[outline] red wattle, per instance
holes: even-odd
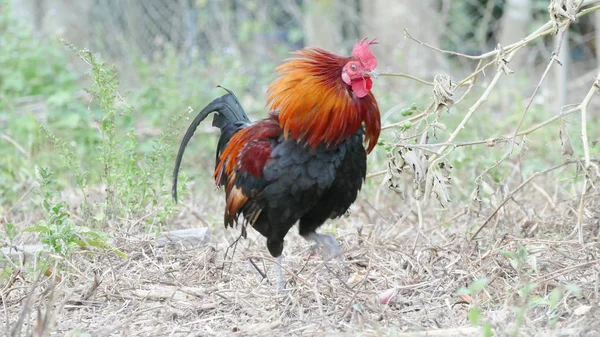
[[[368,95],[370,90],[372,87],[372,80],[369,78],[361,78],[352,81],[352,89],[354,93],[358,98],[362,98]]]

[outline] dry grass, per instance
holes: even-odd
[[[465,211],[445,215],[446,220],[430,217],[436,212],[426,212],[425,227],[418,230],[416,213],[392,214],[403,205],[378,205],[377,211],[370,207],[367,196],[363,196],[353,208],[352,216],[323,227],[339,238],[346,260],[323,262],[318,255],[311,255],[310,246],[293,230],[286,243],[284,265],[288,291],[276,292],[274,284],[273,261],[264,247],[263,239],[251,230],[247,240],[241,241],[233,257],[224,260],[224,252],[237,233],[216,227],[208,245],[189,247],[173,246],[157,247],[151,239],[131,237],[119,241],[118,246],[130,256],[126,261],[110,254],[99,255],[79,253],[69,262],[70,270],[59,277],[43,277],[36,283],[31,279],[36,273],[16,274],[12,281],[3,285],[2,305],[10,326],[14,328],[19,318],[23,318],[22,335],[32,329],[58,336],[196,336],[235,335],[248,336],[285,335],[360,336],[386,335],[405,336],[481,336],[481,330],[468,322],[467,313],[470,308],[481,307],[485,318],[493,327],[496,336],[507,335],[516,324],[515,307],[529,307],[519,335],[556,336],[596,336],[600,334],[599,307],[600,244],[597,239],[600,215],[597,196],[586,198],[587,219],[584,229],[586,244],[580,246],[574,233],[578,196],[570,200],[538,199],[531,204],[552,205],[531,220],[512,221],[521,210],[517,202],[507,205],[493,228],[486,229],[477,241],[470,243],[467,224],[482,221],[491,209],[469,218]],[[523,298],[517,294],[530,281],[539,285],[532,294],[546,300],[553,289],[577,285],[582,296],[564,295],[554,310]],[[183,227],[200,223],[197,217],[210,216],[220,207],[220,201],[202,200],[199,195],[174,222]],[[525,247],[536,263],[515,267],[499,250],[516,251],[519,245]],[[478,294],[458,296],[455,292],[482,277],[488,277],[488,286]],[[549,323],[553,317],[558,322],[553,328]],[[381,295],[390,301],[382,305]]]

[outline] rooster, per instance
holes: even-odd
[[[377,143],[381,129],[379,105],[371,92],[377,59],[369,48],[376,41],[363,39],[354,46],[351,57],[342,57],[319,48],[307,48],[294,52],[295,56],[275,69],[279,76],[268,86],[267,95],[268,118],[252,123],[234,94],[226,88],[227,94],[216,99],[203,109],[192,122],[183,138],[175,163],[172,194],[177,203],[177,177],[184,151],[197,126],[211,113],[215,112],[212,125],[221,131],[216,153],[216,162],[213,177],[218,186],[224,186],[226,202],[224,213],[225,227],[233,227],[243,215],[242,232],[244,236],[248,225],[265,237],[268,250],[277,261],[276,268],[277,285],[281,289],[285,286],[281,267],[284,239],[289,230],[298,222],[300,236],[315,243],[313,248],[321,247],[329,258],[340,253],[339,245],[333,236],[315,232],[328,219],[333,219],[345,214],[356,198],[366,176],[367,156]]]

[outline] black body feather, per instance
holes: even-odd
[[[299,232],[303,237],[315,231],[328,219],[334,219],[344,214],[355,200],[365,178],[367,166],[365,149],[363,145],[363,130],[361,129],[353,137],[333,148],[319,147],[314,151],[293,140],[280,140],[274,147],[270,160],[264,168],[264,174],[261,178],[237,176],[236,185],[241,186],[244,194],[253,196],[242,210],[246,218],[253,209],[262,209],[252,227],[267,238],[267,248],[274,257],[281,255],[285,236],[299,219]],[[258,194],[255,186],[262,186]]]

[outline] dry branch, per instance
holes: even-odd
[[[543,175],[570,164],[579,163],[582,159],[572,159],[574,160],[569,160],[546,169],[533,174],[527,179],[517,187],[509,193],[504,199],[486,219],[483,223],[475,232],[470,239],[471,241],[476,238],[479,233],[500,210],[505,204],[515,196],[515,194],[539,176]],[[600,159],[596,161],[600,164]]]

